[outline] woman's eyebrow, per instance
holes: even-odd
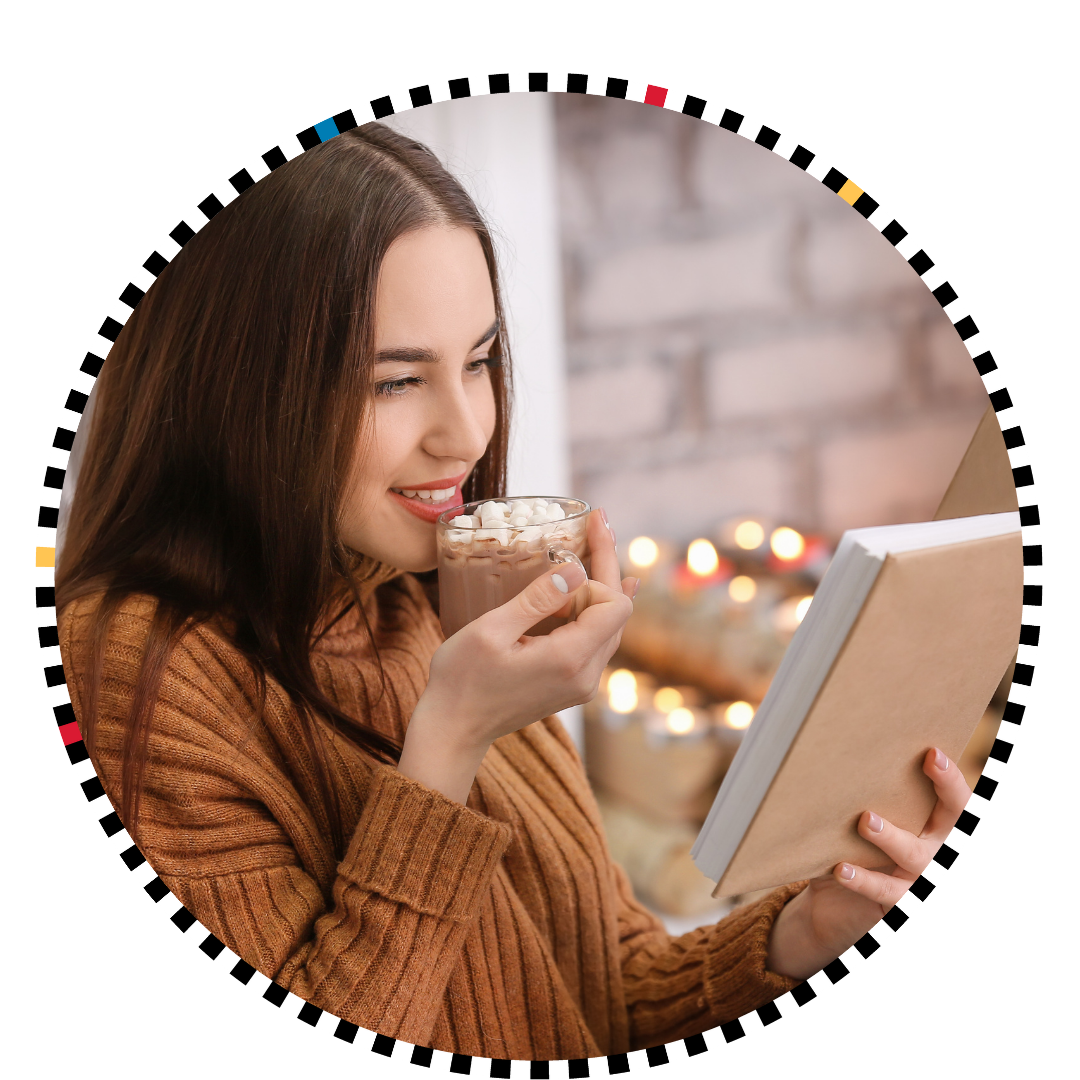
[[[500,320],[497,316],[489,328],[485,331],[473,346],[471,351],[477,348],[495,336],[498,332],[500,328]]]
[[[397,362],[402,363],[433,363],[438,361],[438,357],[431,349],[402,346],[381,350],[376,354],[375,363]],[[473,351],[494,337],[502,326],[498,317],[476,342],[469,351]]]

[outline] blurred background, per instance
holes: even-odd
[[[535,93],[487,96],[425,106],[385,121],[427,143],[467,186],[494,226],[507,288],[516,384],[510,494],[567,494],[604,507],[617,532],[625,570],[643,578],[634,614],[595,702],[563,717],[583,753],[615,858],[627,869],[638,895],[677,933],[715,919],[750,896],[719,903],[688,855],[699,828],[844,529],[931,519],[988,403],[982,383],[948,317],[903,258],[848,204],[813,178],[749,140],[695,119],[640,103],[584,95]],[[1004,679],[960,765],[973,784],[993,742],[1008,682]]]

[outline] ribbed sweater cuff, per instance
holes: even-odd
[[[726,1014],[733,1019],[760,1006],[792,988],[799,980],[777,974],[766,969],[768,941],[775,920],[786,903],[806,887],[807,882],[801,882],[776,889],[756,903],[737,910],[716,926],[725,930],[716,934],[706,964],[704,984],[706,999],[714,1012]]]
[[[399,773],[392,765],[380,765],[375,769],[365,807],[338,872],[359,887],[405,905],[420,913],[465,922],[471,919],[512,836],[509,826],[495,821]]]

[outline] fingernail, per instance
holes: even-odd
[[[601,506],[598,511],[604,523],[609,529],[611,528],[605,509]]]
[[[636,596],[640,587],[640,579],[634,578],[633,583],[631,598],[632,599],[636,598]]]
[[[950,765],[947,756],[939,749],[935,749],[934,754],[934,764],[939,770],[946,771]]]
[[[557,573],[551,575],[552,582],[560,592],[565,594],[578,588],[587,581],[587,576],[583,568],[575,562],[569,562],[562,565]]]
[[[883,829],[883,821],[877,814],[870,812],[868,816],[868,820],[867,824],[870,831],[877,833],[881,832]]]
[[[853,866],[844,862],[840,869],[839,876],[845,880],[852,880],[855,875],[855,870]]]

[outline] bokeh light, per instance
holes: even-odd
[[[757,585],[753,578],[745,575],[738,575],[729,582],[728,589],[730,598],[737,603],[746,603],[753,599],[757,592]]]
[[[693,730],[695,723],[694,713],[689,709],[682,706],[674,709],[668,713],[665,723],[668,731],[674,734],[686,734]]]
[[[797,604],[795,610],[795,617],[797,622],[801,623],[805,617],[813,599],[813,596],[807,596],[800,599]]]
[[[746,729],[754,718],[755,710],[751,704],[745,701],[736,701],[728,705],[724,714],[724,722],[728,727],[738,730]]]
[[[707,577],[715,573],[719,566],[719,557],[713,544],[707,539],[700,538],[693,541],[689,546],[687,556],[687,565],[690,571],[699,577]]]
[[[649,568],[655,564],[659,556],[659,547],[655,541],[647,536],[640,536],[635,538],[629,543],[627,551],[629,560],[636,568]]]
[[[654,696],[654,707],[661,712],[668,713],[683,706],[684,702],[682,693],[673,687],[661,687]]]
[[[609,706],[615,713],[626,714],[634,711],[638,705],[637,680],[633,672],[626,669],[619,669],[612,672],[608,679],[607,689]]]
[[[787,561],[798,559],[805,550],[805,541],[802,535],[795,530],[788,527],[780,527],[773,531],[770,538],[770,544],[772,552],[777,558]]]
[[[754,550],[761,546],[765,537],[765,531],[762,525],[754,520],[747,520],[740,523],[734,530],[734,541],[742,550]]]

